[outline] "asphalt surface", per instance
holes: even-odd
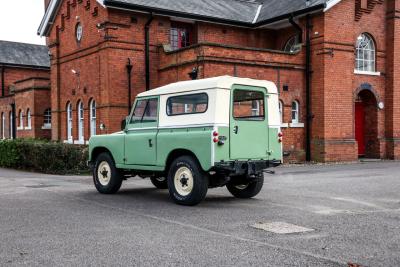
[[[290,167],[277,168],[277,175],[266,175],[264,189],[255,199],[241,200],[233,198],[225,188],[210,189],[206,201],[195,207],[177,206],[170,201],[166,190],[155,190],[149,180],[132,179],[124,183],[119,194],[111,196],[100,195],[95,190],[89,177],[54,176],[0,169],[0,266],[106,266],[110,265],[127,266],[345,266],[349,263],[356,263],[362,266],[400,266],[400,162],[380,162],[376,163],[341,165]],[[253,228],[254,223],[269,223],[273,222],[288,223],[315,230],[306,233],[279,234]]]

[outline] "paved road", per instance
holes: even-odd
[[[281,167],[275,176],[267,176],[264,189],[256,199],[240,200],[232,198],[225,188],[210,190],[206,201],[197,207],[181,207],[170,202],[166,191],[154,189],[148,180],[132,179],[125,183],[120,193],[113,196],[106,196],[96,193],[89,177],[53,176],[0,169],[0,266],[78,266],[134,265],[139,266],[251,266],[345,266],[348,262],[357,263],[363,266],[400,266],[400,162],[376,163],[327,166]],[[284,222],[315,230],[310,232],[290,234],[278,234],[253,228],[254,223],[269,223]]]

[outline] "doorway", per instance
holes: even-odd
[[[355,138],[357,142],[358,146],[358,153],[359,157],[364,158],[380,158],[380,148],[378,138],[378,112],[377,101],[375,95],[369,90],[361,90],[358,95],[355,104]]]

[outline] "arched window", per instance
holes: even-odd
[[[5,120],[5,115],[3,112],[1,115],[1,135],[2,139],[5,139],[5,124],[6,118]]]
[[[281,125],[283,122],[283,117],[284,105],[282,100],[279,100],[279,107],[280,121]]]
[[[73,138],[72,133],[72,105],[73,104],[69,103],[67,105],[67,138],[69,142],[72,142]]]
[[[356,55],[355,68],[357,71],[374,72],[376,71],[376,51],[375,44],[373,39],[369,34],[365,33],[363,33],[357,38],[356,51]]]
[[[23,129],[24,125],[23,118],[23,112],[21,109],[19,112],[19,129]]]
[[[9,135],[10,139],[14,139],[14,117],[12,112],[10,112],[9,115]]]
[[[29,108],[27,111],[27,129],[31,129],[32,125],[31,120],[31,112]]]
[[[48,108],[44,111],[44,118],[43,116],[44,122],[44,128],[51,128],[51,121],[52,119],[51,110],[52,109]]]
[[[301,47],[299,41],[299,36],[297,35],[293,36],[286,42],[286,43],[284,47],[283,51],[293,53],[300,51]]]
[[[78,105],[78,140],[81,142],[85,141],[84,140],[84,107],[82,102],[80,101],[79,100]]]
[[[92,136],[96,135],[96,104],[95,100],[91,100],[90,105],[90,135]]]
[[[299,123],[299,102],[297,101],[293,101],[292,104],[292,123]]]

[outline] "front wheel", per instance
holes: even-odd
[[[264,178],[262,175],[259,177],[254,181],[243,183],[232,182],[227,184],[227,188],[230,193],[235,197],[244,199],[245,198],[250,198],[254,197],[259,194],[263,186],[264,182]]]
[[[199,204],[205,197],[207,193],[208,189],[208,178],[194,158],[189,156],[181,156],[172,162],[168,175],[168,187],[171,198],[178,204],[182,205],[193,206]]]
[[[122,177],[115,165],[114,161],[111,156],[107,153],[102,153],[97,157],[94,170],[93,171],[93,177],[95,186],[98,191],[103,194],[114,194],[118,192],[122,184]]]

